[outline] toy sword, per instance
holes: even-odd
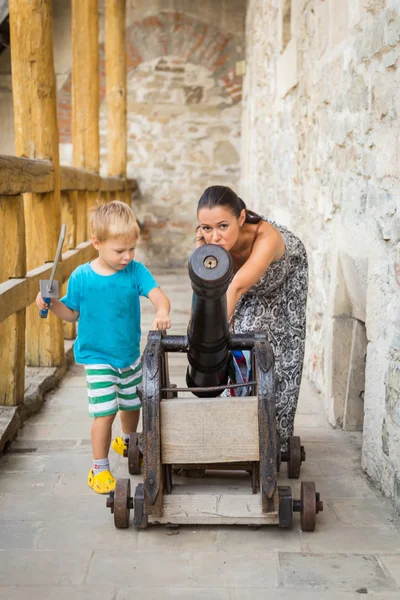
[[[64,223],[61,228],[56,254],[51,273],[49,280],[40,280],[40,292],[43,299],[49,306],[51,298],[59,298],[59,287],[58,282],[54,280],[55,275],[61,254],[64,241],[66,233],[66,226]],[[47,318],[48,314],[48,309],[44,310],[40,310],[40,318]]]

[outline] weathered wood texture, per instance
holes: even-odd
[[[162,400],[161,405],[161,454],[163,464],[190,463],[215,463],[259,460],[258,409],[258,397],[232,398],[219,398],[179,398],[171,400]]]
[[[24,205],[26,229],[26,242],[27,268],[31,269],[54,258],[60,229],[60,180],[55,71],[54,70],[53,47],[52,4],[51,0],[9,0],[10,23],[15,137],[16,152],[17,156],[52,160],[54,171],[54,192],[39,195],[35,193],[25,195]],[[26,349],[26,364],[30,366],[51,366],[60,365],[64,359],[64,347],[62,322],[50,315],[48,319],[38,319],[36,306],[27,310]]]
[[[149,523],[196,524],[219,524],[232,525],[236,524],[261,525],[275,525],[279,523],[277,500],[277,494],[275,494],[275,511],[267,513],[262,513],[261,493],[252,495],[250,485],[247,493],[243,490],[239,493],[229,493],[226,487],[219,486],[216,490],[214,486],[208,485],[206,490],[204,485],[194,485],[188,486],[182,485],[174,487],[172,494],[164,495],[163,516],[149,516]]]
[[[24,278],[12,279],[6,281],[0,284],[0,323],[6,319],[15,312],[20,310],[28,306],[34,302],[39,288],[39,283],[40,279],[48,279],[51,273],[52,263],[49,263],[28,272]],[[92,259],[96,256],[96,252],[90,241],[79,245],[76,249],[65,252],[62,257],[57,274],[57,279],[60,284],[65,282],[71,274],[79,265]],[[35,318],[39,319],[38,313]]]
[[[11,156],[0,155],[0,195],[17,195],[27,192],[33,192],[39,194],[54,191],[54,170],[52,162],[48,160],[37,160]],[[118,191],[122,193],[130,193],[136,189],[136,181],[132,179],[125,179],[121,177],[103,177],[87,170],[68,166],[60,166],[61,182],[60,187],[62,191],[75,190],[95,191],[99,192],[103,190],[110,191]]]
[[[0,324],[0,405],[15,405],[21,403],[24,397],[25,367],[25,329],[26,315],[25,310],[20,310]],[[25,242],[24,213],[22,196],[10,197],[0,197],[0,282],[6,281],[10,278],[24,276],[26,269]]]
[[[95,173],[99,173],[99,62],[98,39],[98,0],[72,0],[72,126],[73,162],[74,166],[87,169]]]
[[[106,92],[108,127],[108,148],[107,167],[109,175],[122,177],[126,175],[127,152],[126,121],[127,106],[126,61],[126,0],[105,0],[105,41],[106,63]]]
[[[4,155],[0,157],[0,195],[17,195],[26,192],[35,192],[40,193],[54,191],[54,171],[52,163],[46,160],[34,160]]]

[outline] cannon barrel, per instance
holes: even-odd
[[[233,270],[231,256],[222,247],[211,244],[200,246],[194,251],[189,261],[189,271],[193,292],[191,316],[188,328],[188,367],[186,377],[188,387],[208,387],[225,385],[228,379],[229,339],[226,292],[232,277]],[[218,396],[221,392],[194,392],[198,397],[209,396]]]

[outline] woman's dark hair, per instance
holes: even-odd
[[[246,213],[245,223],[257,224],[262,220],[261,216],[247,209],[246,205],[242,199],[238,197],[234,191],[228,187],[224,186],[209,186],[203,193],[198,203],[197,212],[203,208],[211,208],[223,206],[228,208],[236,218],[239,218],[242,210],[245,209]]]

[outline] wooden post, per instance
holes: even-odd
[[[77,244],[76,242],[77,234],[77,213],[78,191],[71,191],[63,192],[61,196],[61,215],[62,223],[66,224],[66,236],[63,248],[63,252],[75,248]],[[64,322],[63,323],[64,338],[70,340],[76,338],[76,323]],[[67,291],[67,282],[62,285],[61,294],[65,295]]]
[[[106,92],[108,123],[108,162],[107,166],[109,176],[126,177],[127,150],[126,129],[126,118],[127,108],[126,91],[127,87],[126,82],[127,77],[126,72],[126,0],[105,0],[105,42],[106,64]]]
[[[72,126],[73,162],[74,166],[87,169],[95,173],[99,173],[99,63],[98,40],[98,0],[72,0]]]
[[[99,173],[100,160],[99,139],[99,62],[98,39],[98,0],[72,0],[72,127],[73,161],[74,166],[86,169],[95,173]],[[80,192],[78,204],[78,243],[88,239],[88,210],[91,206],[93,199],[89,192]]]
[[[0,405],[16,405],[22,403],[24,398],[25,368],[25,310],[20,310],[0,324]],[[23,196],[0,196],[0,254],[2,258],[0,262],[0,283],[11,277],[24,277],[26,272],[25,233]]]
[[[15,135],[16,155],[25,157],[48,159],[54,163],[54,192],[43,194],[24,194],[24,209],[26,228],[26,264],[28,271],[46,262],[53,261],[60,231],[60,179],[55,74],[54,70],[53,51],[52,4],[51,0],[9,0],[9,6]],[[62,322],[52,315],[45,319],[40,319],[36,305],[27,308],[26,364],[32,366],[54,366],[62,364],[64,360],[64,347]]]

